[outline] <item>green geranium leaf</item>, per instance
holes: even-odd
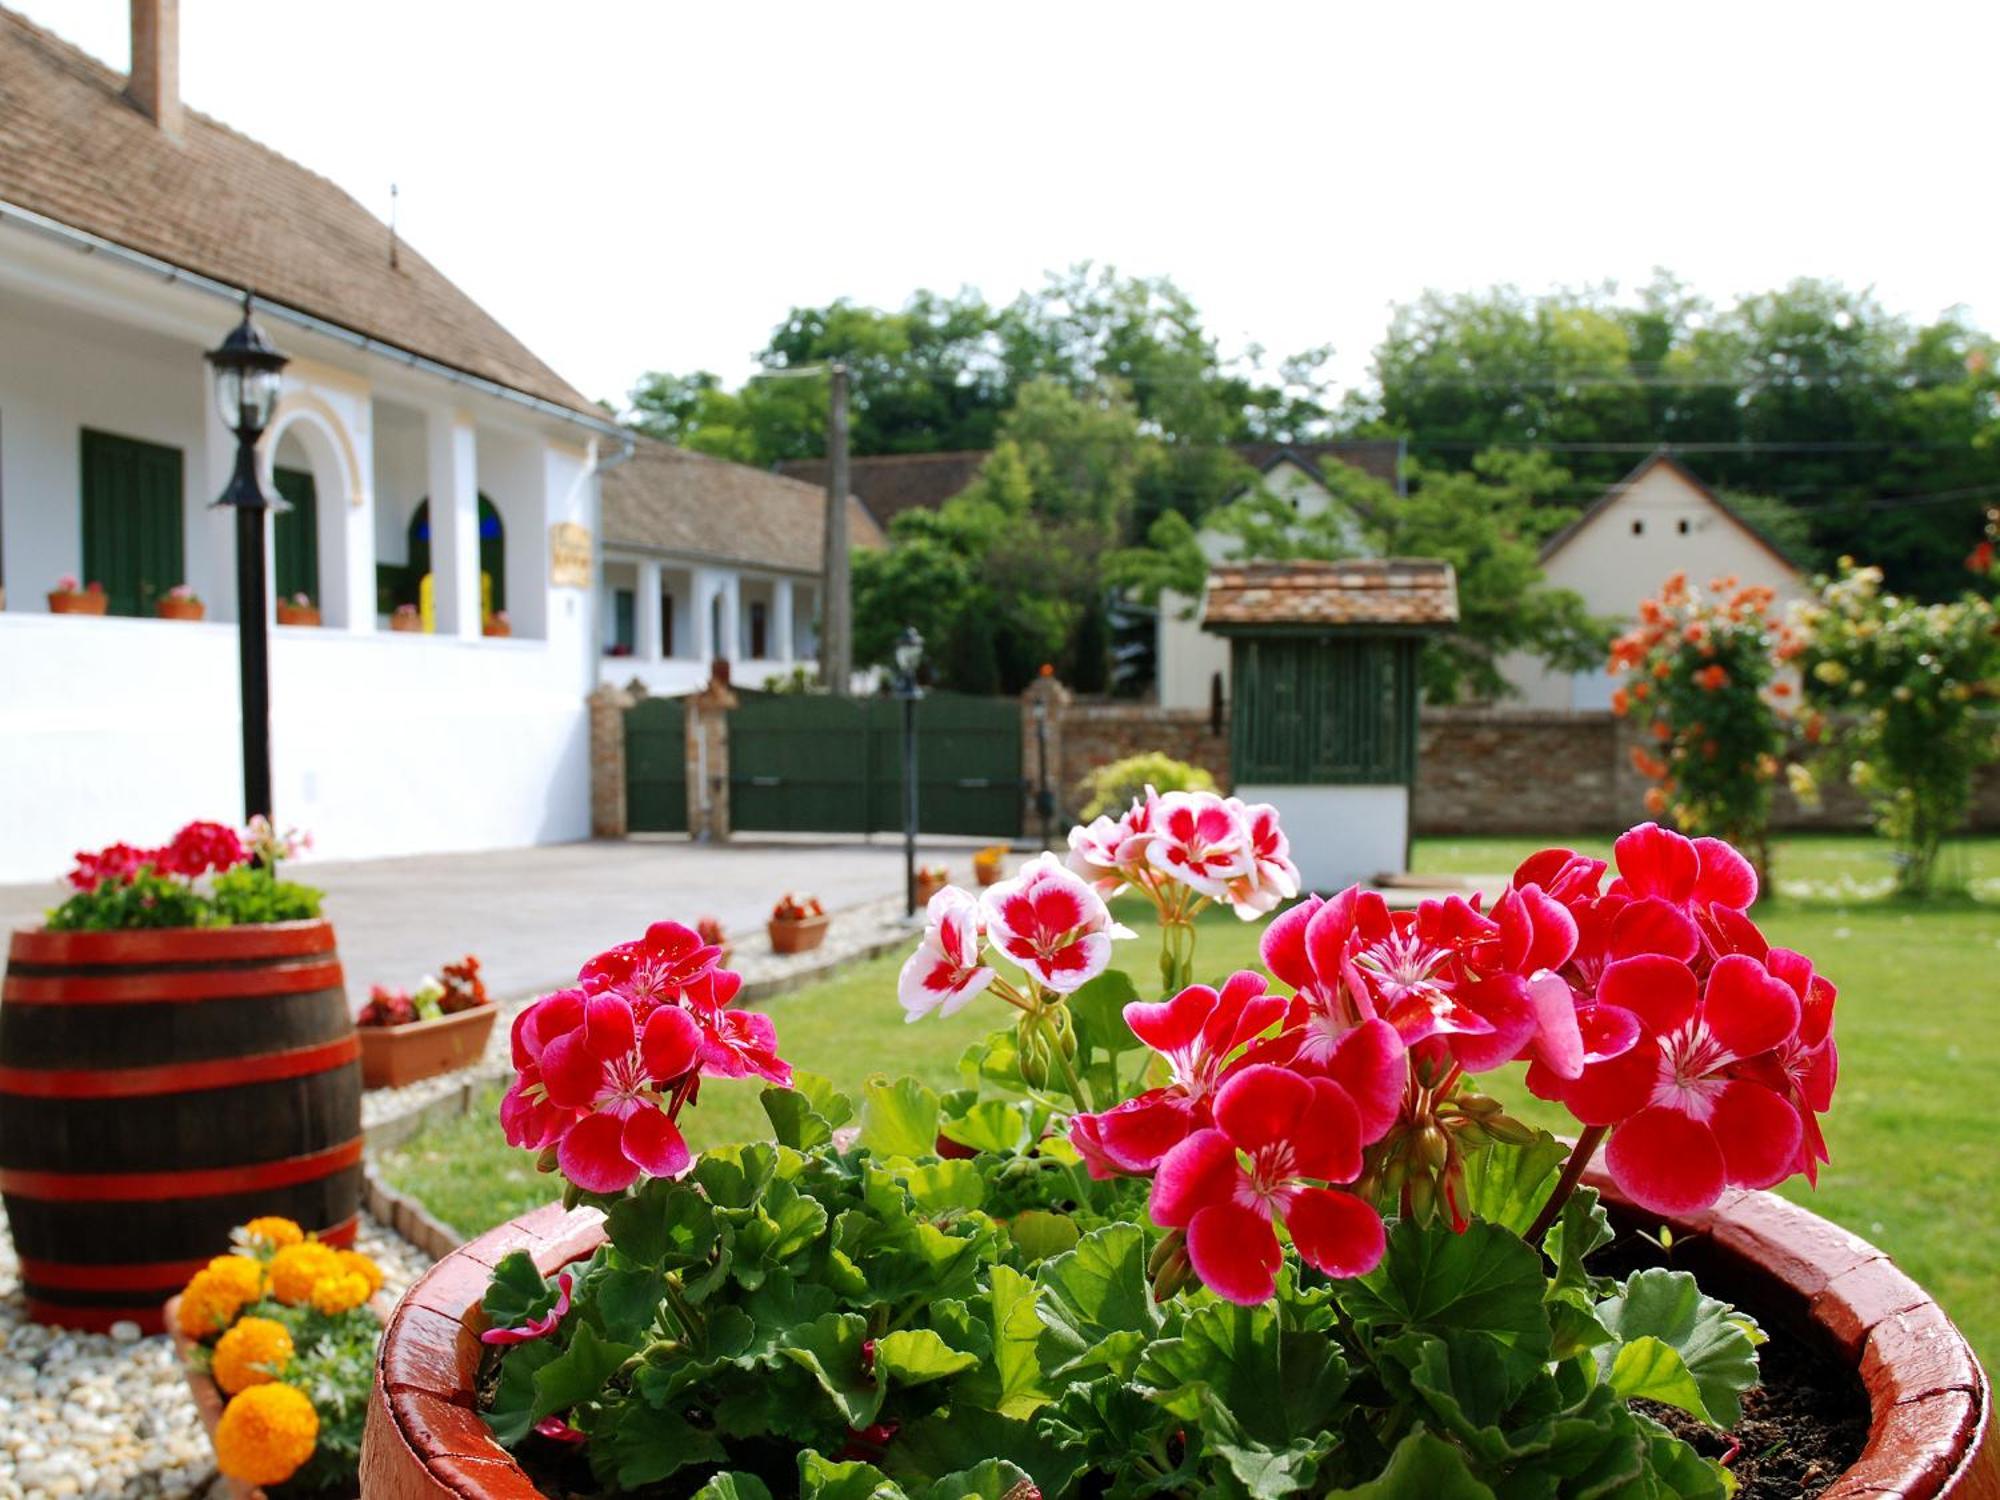
[[[1412,1394],[1428,1410],[1430,1420],[1487,1464],[1504,1464],[1545,1446],[1549,1434],[1537,1430],[1511,1437],[1501,1429],[1522,1382],[1509,1350],[1491,1335],[1406,1333],[1379,1349],[1384,1381],[1401,1396]]]
[[[974,1150],[1005,1154],[1021,1151],[1029,1142],[1029,1110],[1027,1106],[999,1100],[983,1100],[944,1120],[941,1131],[947,1139]]]
[[[555,1305],[559,1295],[556,1286],[543,1278],[526,1251],[515,1250],[503,1257],[496,1267],[482,1303],[488,1326],[499,1328],[515,1327],[546,1313]]]
[[[818,1201],[799,1192],[791,1182],[779,1180],[767,1188],[753,1213],[732,1230],[733,1274],[739,1284],[754,1291],[772,1268],[784,1267],[808,1250],[820,1237],[827,1225],[827,1211]]]
[[[822,1075],[806,1070],[795,1070],[792,1080],[792,1090],[804,1095],[814,1111],[836,1129],[849,1123],[854,1118],[854,1104],[850,1096],[838,1090],[832,1082]]]
[[[708,1264],[718,1237],[714,1214],[708,1202],[687,1183],[665,1179],[651,1179],[644,1183],[637,1194],[612,1205],[606,1230],[619,1258],[631,1264],[675,1269]]]
[[[1647,1447],[1633,1413],[1608,1387],[1593,1384],[1578,1404],[1561,1411],[1546,1423],[1546,1445],[1533,1461],[1494,1483],[1503,1500],[1522,1500],[1555,1494],[1566,1498],[1646,1496],[1650,1500],[1667,1500],[1646,1482]]]
[[[1603,1377],[1612,1390],[1625,1399],[1644,1398],[1672,1406],[1713,1425],[1714,1417],[1684,1360],[1672,1346],[1649,1334],[1625,1343],[1609,1354],[1609,1367],[1601,1366]]]
[[[1125,1005],[1140,998],[1132,980],[1123,970],[1110,969],[1071,994],[1067,1002],[1074,1022],[1079,1046],[1113,1055],[1141,1049],[1144,1045],[1125,1022],[1123,1012]]]
[[[954,1400],[1015,1418],[1026,1418],[1047,1401],[1036,1351],[1042,1328],[1037,1312],[1035,1283],[1010,1267],[996,1264],[990,1270],[990,1290],[963,1307],[964,1314],[975,1321],[962,1345],[979,1357],[974,1367],[954,1385]]]
[[[766,1187],[775,1180],[795,1180],[803,1169],[804,1158],[791,1148],[758,1142],[752,1145],[723,1146],[703,1153],[697,1160],[691,1176],[717,1210],[740,1210],[754,1207]]]
[[[1006,1224],[1007,1232],[1017,1250],[1030,1262],[1047,1260],[1074,1248],[1080,1239],[1081,1229],[1075,1218],[1068,1215],[1037,1209],[1018,1212]]]
[[[1614,1339],[1592,1310],[1568,1300],[1553,1299],[1547,1305],[1553,1332],[1550,1360],[1560,1363]]]
[[[1166,1433],[1183,1427],[1180,1420],[1149,1400],[1121,1376],[1113,1373],[1070,1384],[1058,1392],[1053,1402],[1037,1412],[1036,1428],[1075,1458],[1080,1466],[1115,1476],[1129,1476],[1136,1466],[1135,1461],[1164,1442]],[[1182,1472],[1190,1471],[1199,1454],[1199,1444],[1188,1445]],[[1116,1494],[1144,1492],[1140,1489],[1114,1488]]]
[[[798,1455],[800,1500],[905,1500],[904,1493],[879,1470],[864,1462],[839,1462],[825,1458],[816,1452],[809,1450]]]
[[[1758,1382],[1756,1346],[1764,1338],[1753,1322],[1729,1306],[1703,1295],[1689,1273],[1651,1268],[1632,1275],[1617,1292],[1597,1305],[1596,1316],[1620,1343],[1596,1349],[1600,1378],[1611,1381],[1625,1347],[1650,1336],[1677,1354],[1700,1397],[1689,1413],[1723,1428],[1733,1427],[1740,1417],[1740,1397]],[[1638,1380],[1642,1362],[1651,1365],[1654,1355],[1635,1356],[1626,1377]]]
[[[1737,1484],[1733,1475],[1714,1461],[1702,1457],[1690,1446],[1650,1418],[1631,1413],[1632,1419],[1644,1441],[1652,1475],[1661,1487],[1661,1500],[1725,1500],[1736,1493]]]
[[[1143,1347],[1162,1329],[1162,1314],[1152,1298],[1146,1272],[1147,1252],[1144,1235],[1136,1225],[1115,1222],[1084,1236],[1073,1250],[1043,1263],[1036,1280],[1042,1292],[1036,1309],[1045,1328],[1039,1345],[1047,1376],[1076,1378],[1080,1373],[1107,1367],[1129,1376]]]
[[[678,1412],[662,1411],[642,1402],[632,1402],[618,1410],[608,1436],[594,1432],[590,1449],[594,1465],[610,1469],[620,1489],[630,1490],[657,1483],[687,1466],[712,1464],[726,1457],[723,1448],[713,1435],[694,1427]],[[726,1489],[716,1492],[723,1496],[764,1494],[761,1484],[754,1490]]]
[[[915,1491],[909,1500],[1023,1500],[1036,1490],[1033,1479],[1017,1465],[1005,1461],[989,1459],[974,1468],[947,1475]]]
[[[975,1408],[955,1409],[933,1413],[903,1427],[881,1462],[908,1490],[934,1484],[948,1475],[978,1468],[989,1460],[1011,1464],[1029,1475],[1045,1496],[1065,1494],[1081,1463],[1035,1424]]]
[[[864,1083],[859,1142],[877,1157],[920,1159],[933,1154],[941,1120],[937,1094],[914,1078],[904,1077],[892,1083],[878,1074]]]
[[[1421,1428],[1404,1438],[1395,1449],[1386,1468],[1376,1479],[1355,1487],[1329,1492],[1327,1500],[1467,1500],[1495,1500],[1494,1491],[1473,1475],[1459,1449]]]
[[[484,1413],[498,1443],[510,1448],[522,1441],[534,1426],[535,1380],[540,1369],[555,1359],[561,1351],[553,1341],[542,1340],[516,1346],[508,1350],[502,1362],[500,1379],[491,1407]]]
[[[927,1328],[890,1332],[876,1342],[875,1369],[878,1376],[893,1379],[899,1386],[914,1386],[953,1376],[978,1365],[978,1356],[951,1348],[936,1331]]]
[[[652,1268],[607,1266],[593,1281],[592,1290],[595,1307],[605,1326],[642,1339],[653,1331],[668,1288],[665,1273]]]
[[[1245,1446],[1256,1443],[1272,1454],[1292,1453],[1297,1439],[1315,1439],[1329,1423],[1349,1382],[1336,1342],[1322,1336],[1281,1338],[1279,1314],[1271,1304],[1251,1308],[1218,1301],[1198,1305],[1187,1317],[1178,1337],[1157,1339],[1145,1351],[1134,1378],[1171,1411],[1189,1422],[1202,1422],[1208,1414],[1207,1398],[1229,1415]],[[1239,1471],[1245,1484],[1260,1483]]]
[[[1556,1268],[1549,1295],[1562,1296],[1586,1305],[1595,1298],[1595,1281],[1584,1267],[1585,1258],[1614,1239],[1614,1234],[1595,1188],[1578,1188],[1566,1202],[1556,1223],[1550,1228],[1543,1242],[1544,1252]]]
[[[828,1313],[801,1327],[793,1328],[778,1352],[807,1370],[831,1398],[849,1427],[863,1428],[873,1424],[880,1410],[885,1391],[884,1383],[868,1371],[862,1346],[867,1336],[867,1320],[858,1313]]]
[[[772,1125],[775,1139],[788,1147],[807,1152],[832,1143],[833,1125],[815,1109],[807,1095],[796,1089],[768,1087],[760,1091],[760,1101]]]
[[[756,1476],[731,1472],[716,1475],[692,1496],[690,1500],[771,1500],[770,1491]]]
[[[939,1214],[955,1209],[978,1209],[985,1205],[987,1191],[985,1181],[975,1162],[962,1159],[949,1159],[895,1169],[895,1175],[903,1184],[916,1208],[926,1214]]]
[[[1530,1227],[1546,1201],[1570,1150],[1546,1131],[1538,1131],[1534,1140],[1520,1147],[1497,1142],[1466,1156],[1465,1175],[1468,1207],[1471,1215],[1522,1234]]]
[[[1439,1335],[1488,1333],[1510,1350],[1516,1380],[1548,1357],[1553,1336],[1543,1297],[1546,1286],[1541,1259],[1519,1236],[1491,1222],[1474,1221],[1462,1235],[1441,1222],[1424,1228],[1404,1219],[1391,1229],[1383,1262],[1360,1281],[1341,1283],[1334,1294],[1351,1317],[1363,1325],[1407,1328]]]
[[[536,1422],[596,1398],[612,1374],[636,1351],[633,1346],[603,1340],[588,1321],[577,1321],[569,1347],[534,1373],[534,1399],[530,1421]]]

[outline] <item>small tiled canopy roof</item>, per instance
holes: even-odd
[[[1224,634],[1307,627],[1391,629],[1426,629],[1455,624],[1458,618],[1455,573],[1449,562],[1426,559],[1374,559],[1345,561],[1255,561],[1220,565],[1208,576],[1203,627]]]

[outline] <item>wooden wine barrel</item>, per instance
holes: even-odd
[[[229,928],[96,932],[15,931],[0,997],[0,1183],[30,1315],[39,1321],[99,1331],[124,1318],[158,1332],[162,1302],[211,1257],[228,1250],[230,1229],[256,1215],[282,1214],[336,1244],[352,1241],[358,1209],[362,1151],[359,1056],[331,925],[312,921]]]

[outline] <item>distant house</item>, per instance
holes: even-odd
[[[272,594],[309,596],[323,624],[275,627],[271,643],[274,787],[278,818],[313,830],[324,855],[355,856],[515,845],[588,836],[587,696],[596,679],[595,571],[599,470],[625,452],[629,438],[428,261],[329,181],[181,103],[175,0],[135,0],[130,79],[14,14],[0,10],[0,706],[0,880],[55,877],[76,849],[121,839],[156,843],[187,819],[241,813],[233,517],[209,509],[230,474],[237,444],[218,416],[203,355],[239,321],[243,293],[256,293],[258,322],[292,360],[260,456],[267,479],[292,504],[271,527]],[[46,595],[63,574],[104,585],[109,618],[50,614]],[[206,602],[205,623],[154,619],[160,595],[185,582]],[[426,629],[391,632],[391,612],[408,603]]]
[[[1780,603],[1805,595],[1802,570],[1664,448],[1648,457],[1545,545],[1540,560],[1548,584],[1578,593],[1592,614],[1628,624],[1636,622],[1638,604],[1678,570],[1700,585],[1722,575],[1773,588]],[[1571,674],[1555,672],[1533,656],[1515,652],[1500,662],[1502,673],[1517,691],[1520,707],[1566,710],[1608,709],[1615,680],[1602,667]]]
[[[826,492],[795,479],[701,455],[642,436],[631,461],[608,470],[603,477],[604,605],[600,618],[603,680],[622,684],[637,677],[653,695],[689,692],[707,681],[712,659],[728,660],[736,685],[752,687],[801,667],[816,669]],[[857,499],[849,499],[849,540],[852,547],[881,546],[881,529]]]

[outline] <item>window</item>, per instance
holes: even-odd
[[[604,655],[623,658],[633,654],[636,635],[636,594],[633,589],[619,588],[612,591],[611,599],[610,638],[605,642]]]
[[[273,537],[275,564],[275,597],[285,600],[303,592],[317,605],[320,601],[317,537],[316,487],[310,472],[286,468],[273,469],[274,485],[279,495],[292,509],[273,513]]]
[[[182,453],[177,449],[85,429],[82,434],[82,581],[100,583],[108,597],[109,613],[132,616],[150,616],[159,597],[184,580]]]
[[[761,601],[751,601],[748,609],[749,643],[748,658],[755,660],[765,660],[770,656],[767,647],[768,605]]]
[[[1634,519],[1631,523],[1631,534],[1635,536],[1640,536],[1644,534],[1644,523],[1643,519]]]
[[[482,614],[498,613],[506,608],[505,538],[503,523],[495,504],[482,492],[477,502]],[[423,578],[431,572],[431,531],[427,496],[418,503],[407,530],[408,564],[396,585],[397,593],[391,604],[419,603]]]
[[[1689,535],[1692,529],[1691,522],[1688,518],[1682,518],[1677,521],[1677,532],[1681,535]]]
[[[660,603],[661,615],[662,656],[670,658],[675,654],[675,643],[674,624],[675,620],[674,597],[671,591],[662,591]]]

